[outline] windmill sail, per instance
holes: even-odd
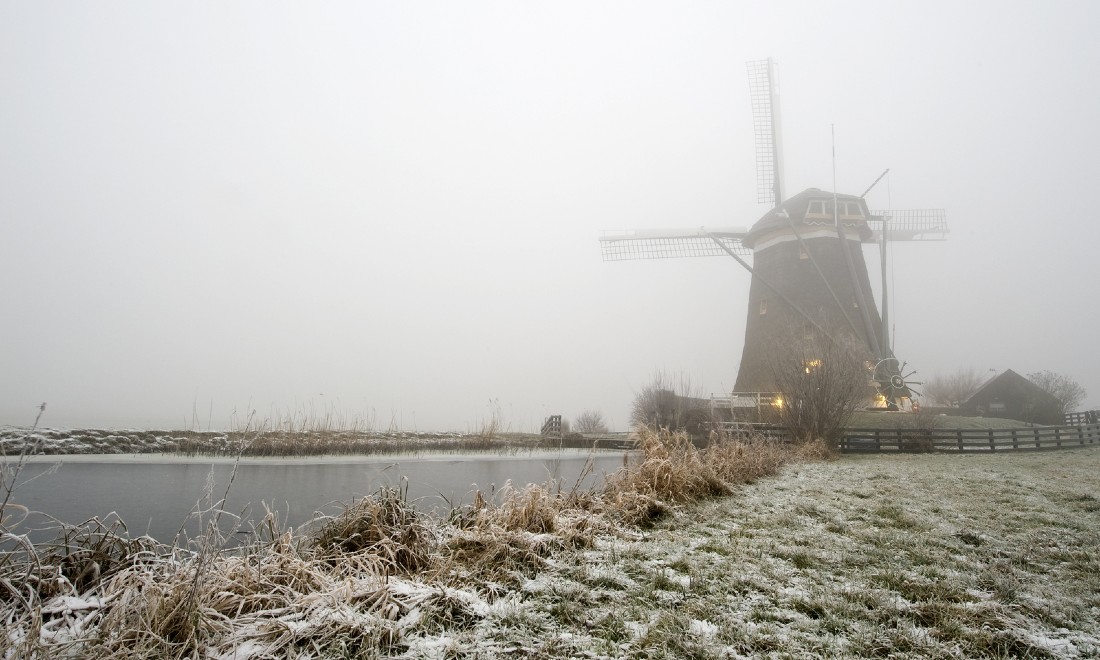
[[[945,240],[949,231],[944,209],[911,209],[909,210],[872,210],[868,225],[872,231],[871,241],[880,243],[884,224],[886,222],[890,241],[914,241]]]
[[[746,232],[744,228],[726,228],[712,229],[700,228],[696,230],[661,230],[606,232],[599,238],[603,261],[615,261],[690,257],[729,256],[719,243],[742,257],[751,257],[751,252],[740,243]]]
[[[772,58],[747,62],[755,139],[758,202],[771,204],[774,208],[782,204],[784,188],[783,181],[782,145],[780,125],[778,88],[775,64]]]

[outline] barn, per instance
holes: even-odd
[[[1056,397],[1023,376],[1009,369],[990,379],[965,401],[959,406],[964,413],[972,415],[1012,419],[1030,423],[1055,425],[1064,422],[1060,402]]]

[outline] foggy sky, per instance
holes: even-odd
[[[0,424],[29,425],[44,400],[46,426],[226,427],[254,409],[259,420],[288,412],[333,410],[408,429],[467,430],[498,409],[512,430],[536,430],[545,414],[600,409],[616,428],[626,428],[631,397],[659,370],[685,374],[702,393],[727,391],[737,377],[750,277],[728,258],[602,263],[597,240],[601,230],[750,225],[768,209],[756,201],[752,124],[745,61],[773,56],[779,64],[788,196],[808,187],[832,189],[830,126],[835,126],[837,189],[857,195],[887,166],[892,172],[868,198],[871,208],[946,208],[951,229],[948,242],[896,245],[891,280],[897,354],[926,377],[959,369],[1065,372],[1088,388],[1087,407],[1100,407],[1100,358],[1095,347],[1098,226],[1092,192],[1100,178],[1099,5],[1093,2],[417,3],[64,3],[0,1]]]

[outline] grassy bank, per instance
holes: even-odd
[[[7,557],[2,575],[3,652],[18,657],[191,657],[561,657],[1096,657],[1100,645],[1100,449],[986,456],[915,455],[847,457],[834,461],[799,461],[769,445],[729,442],[700,453],[677,435],[643,437],[644,461],[593,492],[562,492],[548,485],[488,494],[442,521],[421,516],[394,490],[360,502],[307,532],[284,530],[271,518],[255,544],[244,553],[220,552],[216,538],[179,550],[92,531],[66,545],[38,548],[32,565]]]

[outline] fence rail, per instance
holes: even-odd
[[[852,428],[844,430],[838,443],[840,451],[848,453],[879,452],[964,452],[1017,451],[1062,449],[1094,445],[1100,445],[1100,423],[1078,425],[992,429],[958,429],[944,428],[922,429],[888,428]],[[782,442],[789,442],[789,436],[784,428],[768,424],[726,423],[723,429],[733,434],[749,434]]]
[[[1091,410],[1087,411],[1065,413],[1064,418],[1065,425],[1071,426],[1095,424],[1100,423],[1100,410]]]
[[[840,450],[846,452],[885,452],[948,451],[967,452],[1041,450],[1068,448],[1100,444],[1100,423],[1083,425],[1052,427],[1029,427],[1000,429],[847,429],[840,441]]]

